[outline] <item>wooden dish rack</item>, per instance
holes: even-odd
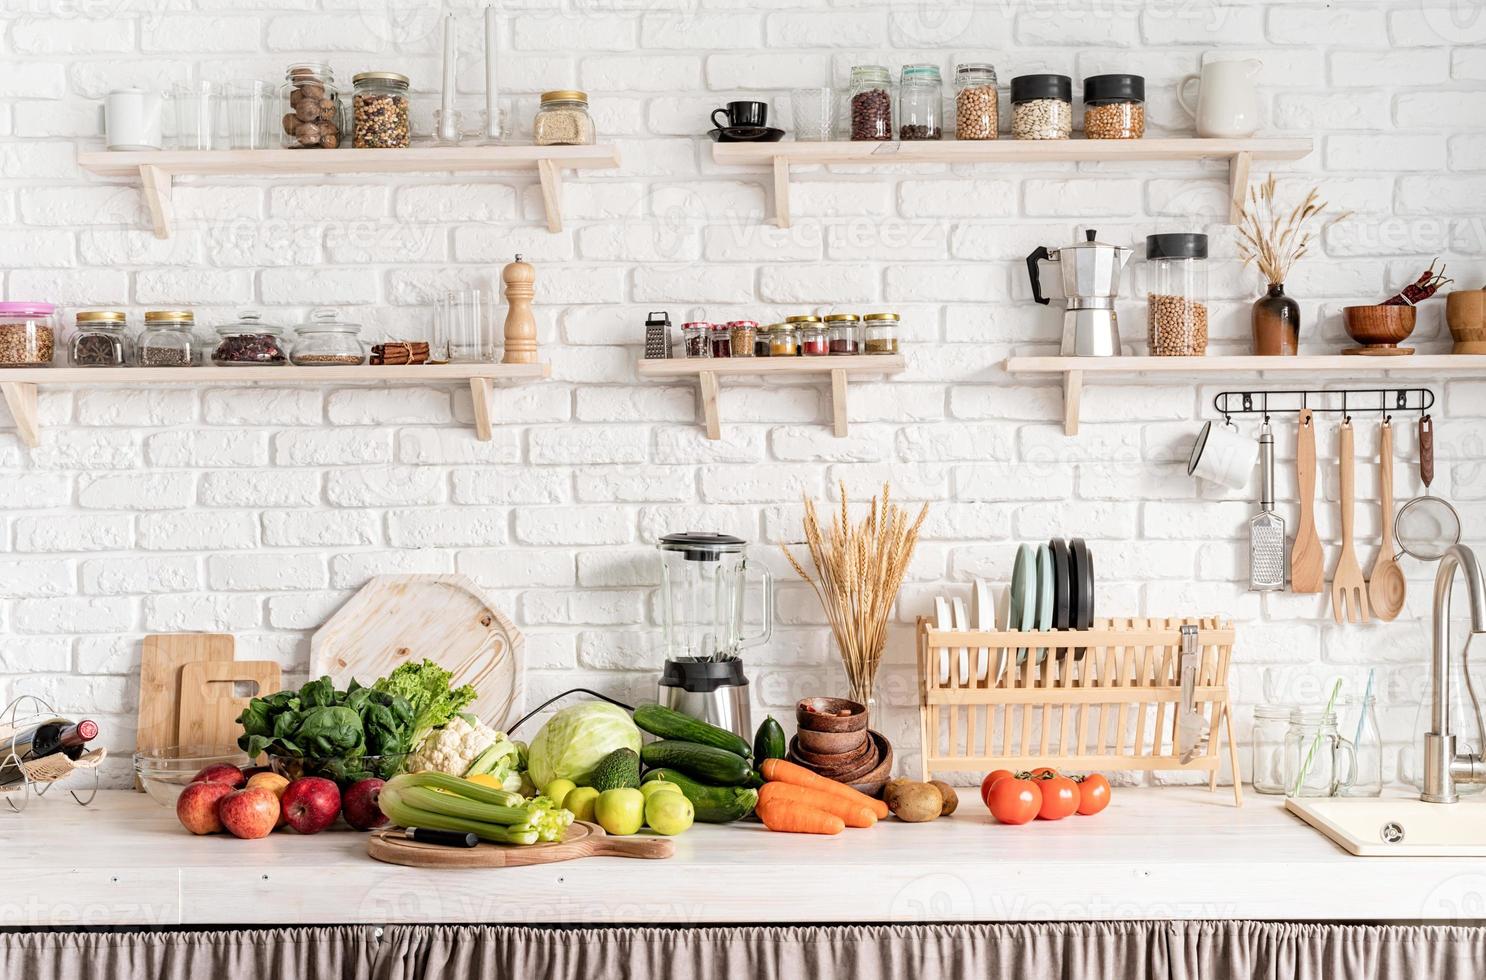
[[[1073,771],[1150,770],[1206,771],[1215,790],[1220,763],[1218,737],[1221,724],[1234,777],[1234,805],[1242,805],[1237,752],[1233,737],[1228,675],[1235,633],[1232,623],[1215,619],[1101,619],[1085,631],[944,631],[921,618],[918,624],[918,664],[923,780],[934,771],[987,772],[998,767],[1021,771],[1045,765]],[[1193,698],[1206,723],[1207,745],[1186,763],[1181,762],[1176,733],[1181,696],[1180,673],[1181,626],[1198,626],[1199,664]]]

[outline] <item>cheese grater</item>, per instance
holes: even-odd
[[[1261,474],[1261,511],[1250,520],[1250,591],[1270,591],[1283,590],[1285,583],[1285,524],[1283,519],[1274,512],[1275,479],[1274,440],[1270,426],[1266,421],[1260,436]]]

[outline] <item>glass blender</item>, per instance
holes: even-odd
[[[743,672],[739,651],[768,641],[772,627],[772,579],[766,568],[756,569],[762,582],[762,624],[758,633],[745,633],[744,613],[750,567],[745,554],[746,542],[733,536],[707,532],[688,532],[663,536],[658,546],[662,555],[661,608],[666,658],[659,683],[658,703],[750,739],[752,731],[748,681]]]

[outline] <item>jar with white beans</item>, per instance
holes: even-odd
[[[1069,76],[1053,74],[1035,74],[1014,77],[1011,84],[1012,122],[1012,137],[1021,140],[1065,140],[1071,138],[1072,126],[1072,80]]]

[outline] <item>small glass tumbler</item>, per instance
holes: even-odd
[[[279,146],[279,137],[274,122],[272,110],[275,104],[275,87],[268,82],[255,80],[240,80],[227,86],[225,103],[231,149],[261,150]]]
[[[832,87],[796,89],[790,92],[790,101],[795,139],[799,141],[828,141],[833,139],[837,127],[839,111],[837,93]]]
[[[226,127],[220,110],[221,90],[217,84],[207,81],[176,83],[170,91],[174,107],[176,148],[183,150],[213,150],[220,130]]]
[[[1339,732],[1352,741],[1356,759],[1356,771],[1353,781],[1339,788],[1338,795],[1345,797],[1378,797],[1382,795],[1383,777],[1383,747],[1377,719],[1375,696],[1358,696],[1341,697],[1338,702]]]
[[[483,289],[453,290],[446,294],[440,306],[441,334],[447,341],[449,363],[486,363],[495,361],[495,346],[489,322],[489,305]]]

